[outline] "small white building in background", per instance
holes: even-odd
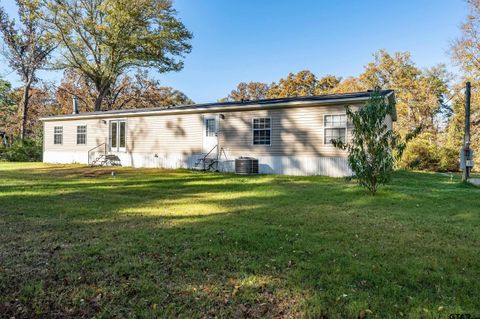
[[[252,157],[259,160],[259,172],[276,174],[346,176],[351,174],[346,158],[347,153],[331,145],[331,139],[347,139],[351,137],[352,128],[347,120],[345,106],[360,109],[371,96],[372,91],[354,93],[251,101],[211,103],[163,108],[130,109],[55,116],[43,118],[44,132],[43,161],[47,163],[73,163],[90,164],[101,161],[106,156],[117,159],[122,166],[170,168],[195,168],[208,158],[215,159],[215,168],[222,171],[234,171],[234,159],[241,157]],[[389,103],[395,104],[394,91],[385,90],[380,92]],[[397,118],[395,113],[385,119],[389,129]]]

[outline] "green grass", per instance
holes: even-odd
[[[380,189],[378,196],[372,197],[350,180],[322,177],[256,176],[252,177],[183,171],[118,168],[114,178],[109,173],[112,169],[96,169],[80,166],[56,166],[33,163],[0,163],[0,316],[22,318],[89,317],[167,317],[277,317],[354,318],[366,314],[368,318],[447,318],[450,313],[480,314],[480,189],[439,174],[396,172],[391,184]]]

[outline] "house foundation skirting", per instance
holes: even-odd
[[[346,158],[342,157],[289,156],[262,156],[258,157],[259,162],[259,170],[261,174],[309,175],[322,175],[336,177],[350,176],[351,172]],[[164,155],[148,153],[135,153],[120,152],[111,154],[117,155],[120,159],[122,166],[154,168],[169,168],[173,169],[182,168],[194,168],[195,163],[200,155],[186,155],[180,154]],[[91,154],[90,160],[85,152],[80,152],[45,151],[42,159],[46,163],[71,164],[75,163],[82,164],[87,164],[92,162],[98,154]],[[229,160],[221,160],[218,166],[218,171],[229,172],[234,172],[234,159]]]

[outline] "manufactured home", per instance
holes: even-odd
[[[226,102],[159,108],[116,110],[100,112],[78,113],[76,106],[71,114],[42,118],[44,131],[43,162],[51,163],[113,164],[136,167],[181,168],[206,168],[224,171],[235,171],[235,159],[246,157],[258,159],[258,172],[276,174],[346,176],[351,174],[347,161],[347,152],[332,146],[331,139],[349,140],[353,130],[346,116],[346,106],[356,109],[361,108],[371,96],[372,91],[353,93],[250,101]],[[384,89],[381,94],[390,105],[395,103],[394,91]],[[384,120],[390,129],[396,117],[395,111]]]

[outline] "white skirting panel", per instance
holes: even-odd
[[[87,152],[77,151],[44,151],[43,156],[43,163],[62,164],[88,164],[88,156]]]
[[[319,157],[297,156],[270,156],[266,157],[258,157],[259,163],[259,172],[262,174],[271,174],[294,175],[306,176],[313,175],[322,175],[336,177],[340,177],[351,176],[352,174],[346,158],[340,157]],[[219,168],[222,171],[234,172],[234,160],[222,162]]]
[[[259,157],[259,170],[261,174],[307,175],[322,175],[336,177],[350,176],[352,173],[348,165],[347,159],[343,157],[320,157],[298,156],[269,156],[265,157]],[[148,153],[113,153],[120,158],[122,166],[158,168],[193,168],[196,161],[200,155],[184,155],[180,154],[164,155]],[[88,157],[85,152],[75,152],[45,151],[43,157],[43,161],[47,163],[71,163],[88,164]],[[225,172],[234,172],[234,160],[229,160],[220,162],[218,169]],[[97,155],[92,155],[90,161],[91,162]]]
[[[187,155],[187,156],[179,154],[175,155],[163,155],[148,153],[111,152],[110,154],[118,156],[123,167],[124,166],[154,168],[170,168],[174,169],[179,168],[189,168],[193,167],[199,155]],[[43,162],[57,164],[87,164],[92,162],[102,153],[90,153],[90,162],[86,152],[66,151],[45,151],[43,154]]]

